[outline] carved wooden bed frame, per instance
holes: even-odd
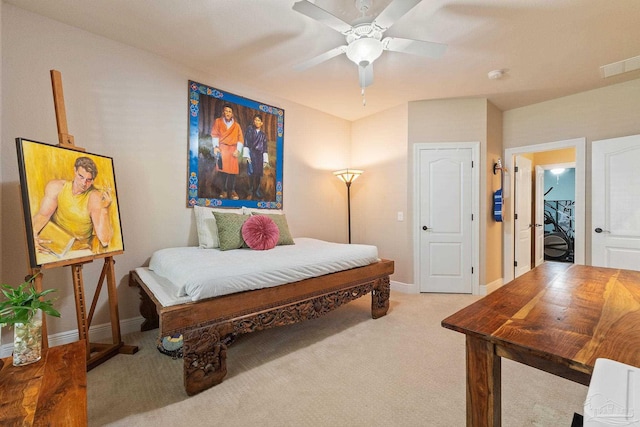
[[[274,287],[243,292],[165,307],[161,305],[134,269],[130,273],[129,284],[140,288],[140,311],[145,320],[141,327],[142,332],[160,327],[160,337],[182,332],[183,338],[184,384],[187,395],[193,395],[222,382],[227,372],[226,365],[226,349],[238,335],[264,329],[296,323],[305,320],[317,318],[351,301],[370,293],[372,297],[372,317],[375,319],[386,315],[389,306],[390,286],[389,276],[394,272],[394,261],[382,260],[368,265]]]

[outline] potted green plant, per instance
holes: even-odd
[[[59,318],[60,314],[53,306],[54,300],[42,298],[57,290],[49,289],[38,292],[35,288],[34,281],[36,274],[14,288],[5,284],[1,284],[3,298],[0,302],[0,324],[13,325],[14,329],[14,341],[13,364],[17,366],[28,364],[40,360],[42,339],[42,313]]]

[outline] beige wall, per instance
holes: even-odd
[[[413,283],[412,221],[413,163],[412,155],[414,143],[479,141],[481,145],[481,232],[480,285],[500,278],[500,225],[491,220],[491,194],[499,184],[490,167],[504,149],[585,136],[587,141],[640,133],[640,79],[502,113],[484,99],[456,99],[413,102],[351,123],[248,88],[240,82],[219,80],[214,74],[186,68],[153,55],[29,13],[0,2],[2,52],[0,146],[0,210],[1,216],[0,279],[4,283],[19,283],[27,271],[27,262],[14,138],[25,137],[55,144],[57,140],[49,71],[54,68],[62,72],[69,128],[79,147],[114,158],[126,252],[115,259],[122,320],[138,316],[138,296],[126,283],[128,270],[145,264],[153,250],[165,247],[195,244],[196,238],[192,210],[185,207],[186,192],[187,80],[191,79],[285,109],[284,176],[284,206],[293,234],[347,242],[346,188],[330,172],[347,166],[365,169],[365,173],[352,187],[352,241],[378,245],[381,256],[396,260],[395,281]],[[75,330],[75,312],[69,268],[47,270],[44,287],[57,287],[62,318],[51,321],[50,333]],[[83,267],[87,295],[92,296],[101,266],[100,261]],[[104,295],[99,302],[94,324],[100,324],[108,319]],[[405,221],[397,221],[397,212],[403,212]],[[591,200],[587,189],[587,207]]]
[[[640,120],[638,120],[640,108],[640,79],[630,81],[545,102],[504,112],[504,149],[583,137],[587,139],[588,154],[591,141],[640,133]],[[586,159],[590,162],[590,154]]]
[[[502,112],[485,99],[479,98],[412,102],[354,122],[352,137],[352,151],[353,167],[363,168],[367,172],[352,186],[352,199],[356,207],[353,214],[358,220],[352,225],[354,232],[354,242],[377,244],[381,255],[396,260],[396,281],[413,284],[413,184],[413,144],[443,142],[480,142],[480,163],[486,166],[480,169],[481,180],[480,215],[480,252],[479,283],[483,285],[502,277],[502,226],[493,220],[491,214],[493,191],[500,187],[499,175],[485,173],[502,154]],[[404,215],[404,221],[398,221],[398,211]]]
[[[593,141],[631,135],[640,134],[640,78],[625,83],[621,83],[541,103],[504,112],[503,116],[504,148],[514,148],[584,137],[586,141],[585,192],[585,240],[586,264],[590,264],[591,238],[592,225],[591,220],[591,145]]]
[[[395,260],[395,273],[392,279],[408,284],[413,283],[411,223],[408,202],[409,193],[407,187],[410,167],[407,156],[407,133],[408,107],[404,105],[354,122],[352,128],[352,150],[350,167],[362,169],[366,171],[352,186],[352,243],[377,244],[381,257]],[[404,216],[403,222],[397,219],[398,212],[402,212]]]
[[[555,150],[533,153],[533,167],[538,166],[565,163],[571,163],[576,161],[576,152],[575,148],[567,148],[565,149]]]
[[[453,142],[480,142],[480,165],[488,165],[487,150],[489,135],[491,135],[492,151],[499,145],[499,135],[493,123],[489,132],[489,117],[496,119],[496,112],[486,99],[480,98],[459,99],[417,101],[409,103],[408,139],[409,143],[407,154],[409,158],[408,179],[409,194],[413,194],[413,175],[412,171],[413,159],[413,144],[420,143]],[[488,212],[491,205],[488,204],[487,171],[484,167],[480,169],[480,224],[479,285],[486,285],[487,264],[495,264],[490,271],[500,268],[501,260],[493,255],[487,259],[487,231],[491,231],[493,245],[493,236],[496,231],[489,226],[490,216]],[[413,205],[409,201],[409,209],[413,211]]]
[[[49,70],[58,69],[62,75],[69,131],[75,138],[76,145],[94,153],[113,157],[126,253],[115,257],[121,320],[139,317],[137,292],[127,286],[128,271],[146,263],[154,250],[165,247],[191,245],[197,243],[192,209],[186,208],[187,81],[191,79],[234,93],[274,105],[285,109],[284,172],[284,208],[293,234],[346,242],[347,236],[345,187],[330,173],[348,163],[352,127],[350,122],[296,104],[247,89],[239,83],[219,80],[213,75],[186,68],[150,54],[41,17],[2,2],[2,141],[0,146],[1,196],[1,279],[3,283],[18,284],[28,271],[24,226],[20,197],[15,138],[22,137],[53,144],[58,143]],[[75,306],[69,267],[45,270],[43,287],[59,289],[57,307],[62,311],[62,318],[50,320],[49,333],[76,330]],[[87,300],[93,297],[102,264],[97,261],[82,267]],[[93,321],[94,326],[109,321],[104,291]]]
[[[503,270],[502,241],[503,223],[493,220],[493,193],[503,185],[500,172],[493,174],[493,166],[499,158],[502,159],[502,112],[488,101],[487,106],[487,152],[485,164],[486,169],[487,189],[485,195],[488,214],[485,222],[486,226],[486,244],[484,250],[487,255],[485,265],[485,280],[481,285],[487,284],[501,280]]]

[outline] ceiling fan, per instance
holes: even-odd
[[[355,0],[356,8],[361,12],[361,17],[353,26],[307,0],[299,0],[292,6],[294,10],[320,22],[339,32],[345,36],[347,44],[332,49],[320,55],[299,64],[294,68],[298,70],[303,70],[319,64],[343,53],[358,66],[360,87],[364,96],[364,88],[373,83],[373,63],[385,50],[406,53],[434,58],[442,56],[447,48],[446,44],[411,39],[391,37],[383,37],[383,33],[387,30],[400,18],[418,4],[422,0],[393,0],[374,20],[368,20],[365,13],[370,9],[372,0]]]

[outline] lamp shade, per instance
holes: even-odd
[[[346,50],[346,54],[349,59],[358,65],[366,66],[374,62],[383,52],[383,46],[379,39],[364,37],[350,43]]]
[[[344,169],[337,171],[333,172],[336,177],[337,177],[344,182],[348,184],[349,184],[356,180],[364,171],[360,170],[352,169]]]

